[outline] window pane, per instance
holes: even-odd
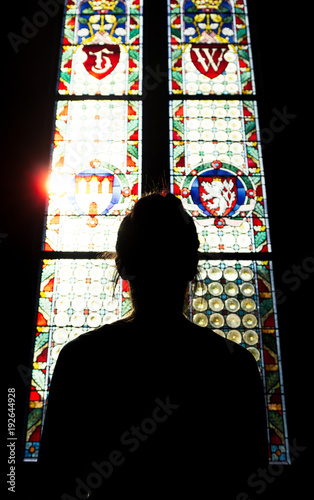
[[[43,250],[65,252],[114,251],[117,231],[122,219],[132,207],[141,192],[141,115],[142,105],[141,101],[115,100],[115,96],[141,95],[142,75],[142,0],[104,0],[98,1],[67,0],[65,12],[58,83],[59,100],[56,104],[56,117]],[[115,289],[112,262],[100,260],[43,260],[38,308],[25,454],[25,460],[36,460],[51,377],[59,352],[64,344],[78,335],[124,316],[131,308],[127,283],[119,281]],[[112,96],[109,100],[100,96]]]
[[[263,382],[267,404],[268,427],[270,448],[270,461],[286,462],[288,458],[288,449],[284,400],[284,392],[280,364],[279,337],[275,307],[275,296],[272,281],[272,267],[271,262],[265,261],[213,260],[200,262],[198,280],[191,284],[189,302],[186,307],[191,320],[199,326],[210,328],[218,334],[242,346],[251,352],[257,362]]]
[[[115,286],[116,273],[114,260],[73,260],[61,259],[43,261],[33,360],[33,366],[29,406],[25,454],[26,459],[36,459],[38,455],[41,427],[46,406],[49,387],[55,364],[61,349],[67,342],[88,331],[121,318],[131,310],[128,283],[120,280]]]
[[[45,250],[72,251],[95,251],[114,250],[117,228],[122,218],[131,208],[138,196],[140,179],[140,157],[141,145],[139,128],[141,108],[141,102],[85,100],[80,101],[61,101],[57,103],[57,113],[47,216],[47,227],[45,243]]]
[[[265,188],[260,145],[257,133],[257,115],[256,104],[250,101],[216,100],[187,100],[185,101],[172,101],[170,109],[172,120],[172,132],[171,185],[172,192],[181,198],[185,208],[195,219],[201,246],[200,250],[206,252],[246,252],[271,251],[268,230],[268,219],[265,204]]]
[[[200,279],[190,289],[190,302],[186,307],[191,320],[200,326],[207,327],[248,349],[256,359],[264,384],[267,408],[270,460],[289,463],[289,454],[277,323],[275,298],[271,263],[267,261],[218,260],[225,252],[237,259],[237,253],[256,253],[271,252],[265,186],[256,101],[252,101],[255,89],[246,2],[242,0],[235,2],[227,0],[168,0],[169,89],[174,100],[170,104],[170,177],[171,191],[182,200],[185,209],[193,216],[197,229],[201,252],[216,254],[216,260],[200,262]]]
[[[126,95],[124,94],[135,95],[141,93],[141,76],[142,40],[141,2],[137,0],[121,1],[77,1],[68,1],[64,32],[58,92],[63,95]]]
[[[227,94],[231,95],[240,94],[251,94],[255,92],[252,73],[251,50],[249,36],[247,30],[247,19],[245,3],[241,0],[236,3],[226,0],[207,1],[201,0],[188,0],[180,3],[175,0],[169,0],[169,11],[171,36],[169,42],[169,55],[171,71],[170,91],[174,94]]]

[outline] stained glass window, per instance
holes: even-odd
[[[185,308],[191,321],[241,345],[254,356],[263,381],[267,414],[270,462],[289,463],[289,454],[283,382],[265,185],[248,18],[245,0],[168,0],[168,48],[169,94],[164,96],[169,102],[170,132],[170,188],[195,220],[202,254],[197,280],[190,285],[190,296]],[[143,0],[115,0],[91,1],[67,0],[64,15],[55,114],[55,122],[45,226],[44,230],[40,285],[24,458],[29,462],[37,459],[52,373],[61,348],[70,340],[89,330],[123,317],[131,308],[128,284],[121,280],[114,286],[115,273],[114,260],[96,259],[97,253],[114,250],[117,230],[122,219],[132,207],[142,192],[142,132]]]
[[[127,282],[121,281],[115,286],[113,260],[94,259],[101,252],[114,250],[117,230],[122,219],[133,206],[141,192],[142,69],[142,2],[138,0],[118,1],[81,1],[67,0],[63,23],[62,48],[56,103],[55,125],[43,246],[44,258],[42,264],[30,393],[24,459],[31,461],[37,459],[50,382],[59,352],[65,343],[86,331],[116,320],[128,313],[131,307]],[[73,258],[66,258],[69,252]]]
[[[172,78],[170,88],[173,94],[213,94],[217,95],[226,94],[252,94],[254,90],[254,83],[252,77],[252,65],[251,50],[246,11],[244,1],[235,2],[227,0],[189,0],[181,2],[173,0],[171,4],[170,23],[171,32],[169,37]]]
[[[256,103],[251,101],[217,100],[193,100],[182,101],[173,101],[171,111],[173,128],[172,133],[172,188],[174,193],[181,196],[184,206],[194,215],[202,250],[232,252],[270,251],[267,214],[265,204],[264,181],[260,146],[257,135],[256,121],[257,117]],[[224,194],[220,203],[219,199],[219,190],[221,186]]]
[[[200,261],[198,282],[192,286],[190,295],[191,305],[189,312],[191,321],[202,327],[209,327],[216,333],[246,348],[254,357],[258,365],[263,381],[265,392],[267,411],[269,447],[269,458],[271,462],[287,463],[289,459],[285,414],[285,405],[282,380],[278,325],[277,320],[271,261],[245,260],[214,260]]]
[[[271,462],[289,463],[285,405],[271,255],[271,249],[258,118],[258,105],[256,97],[246,1],[212,0],[168,0],[168,39],[170,114],[170,182],[172,192],[181,199],[185,208],[194,218],[204,259],[200,262],[198,280],[190,286],[190,304],[187,308],[191,321],[203,327],[213,329],[216,333],[241,345],[251,352],[257,362],[264,386],[268,426],[269,458]]]
[[[130,311],[131,307],[127,282],[120,281],[117,287],[115,281],[116,275],[114,261],[99,259],[48,259],[43,261],[36,333],[34,351],[32,380],[30,392],[30,408],[27,432],[25,458],[36,457],[39,449],[41,430],[49,389],[49,383],[59,353],[64,344],[85,332],[116,320]]]
[[[121,1],[117,0],[91,1],[72,0],[67,2],[67,11],[64,24],[64,31],[59,84],[58,91],[60,95],[111,95],[138,94],[140,90],[141,38],[141,26],[140,1]]]
[[[132,206],[138,194],[138,186],[141,179],[139,175],[140,141],[140,113],[141,103],[137,101],[114,101],[84,100],[64,101],[57,102],[56,125],[51,175],[45,246],[46,250],[70,251],[113,250],[115,242],[114,234],[121,219]]]

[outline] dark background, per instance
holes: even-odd
[[[310,465],[312,461],[310,431],[313,418],[311,400],[312,348],[313,323],[314,247],[312,233],[313,176],[312,171],[312,82],[309,36],[306,20],[309,11],[303,3],[300,14],[296,9],[289,10],[284,2],[250,2],[249,6],[255,75],[258,93],[259,112],[274,264],[275,284],[278,291],[278,313],[290,443],[305,448],[259,497],[263,499],[288,496],[303,498],[311,489]],[[46,194],[44,186],[49,166],[54,117],[54,106],[62,15],[61,11],[46,22],[28,42],[19,45],[16,53],[6,35],[11,32],[21,36],[25,18],[30,21],[43,10],[38,1],[25,2],[18,0],[2,7],[3,32],[1,60],[2,69],[1,114],[2,119],[1,224],[0,230],[1,274],[1,333],[5,341],[2,350],[2,408],[6,419],[6,395],[8,387],[15,387],[17,396],[17,459],[20,455],[27,397],[26,382],[31,361],[32,340],[39,272],[39,265]],[[164,120],[166,105],[154,107],[166,82],[162,82],[157,88],[151,90],[144,105],[144,119],[154,108],[158,112],[144,129],[144,138],[151,147],[147,148],[144,157],[147,174],[151,162],[156,173],[156,144],[166,144],[168,136]],[[150,27],[150,36],[156,39],[154,46],[145,56],[161,60],[166,47],[157,43],[161,30],[159,21],[162,2],[146,1],[146,7],[157,20]],[[32,474],[32,464],[19,463],[17,470],[17,492],[23,494],[23,474]],[[2,471],[1,485],[6,492],[6,465]],[[6,425],[1,437],[6,439]],[[18,496],[7,492],[8,498]],[[277,117],[285,114],[284,122]],[[160,147],[161,159],[166,158]],[[7,452],[4,457],[7,464]]]

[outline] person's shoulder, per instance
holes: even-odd
[[[123,320],[118,320],[112,323],[106,324],[96,329],[88,331],[68,342],[63,347],[61,351],[64,355],[77,355],[80,353],[87,355],[89,351],[96,352],[103,349],[106,346],[112,346],[115,344],[120,344],[127,335],[126,333],[128,329],[128,323]]]
[[[231,370],[234,369],[246,372],[247,370],[252,371],[256,371],[256,363],[252,354],[243,346],[227,338],[207,327],[201,327],[189,321],[186,326],[191,345],[191,352],[194,352],[196,356],[215,364],[223,366],[228,366]]]
[[[199,326],[192,322],[187,320],[186,325],[186,329],[190,336],[197,345],[199,347],[209,348],[218,351],[227,355],[235,354],[240,356],[244,350],[241,346],[230,340],[221,334],[216,332],[209,328]]]
[[[101,355],[103,358],[127,355],[140,347],[145,339],[145,345],[151,344],[157,350],[166,347],[170,349],[173,347],[178,353],[187,351],[196,357],[207,357],[216,361],[231,363],[251,364],[253,357],[245,348],[207,328],[201,327],[185,318],[184,321],[174,324],[164,324],[162,329],[158,327],[152,322],[148,333],[141,323],[126,319],[118,320],[82,334],[65,345],[61,351],[63,358],[70,357],[78,359]],[[161,344],[155,342],[158,337]]]

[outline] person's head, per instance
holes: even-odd
[[[139,301],[145,302],[145,297],[162,293],[180,293],[185,291],[188,282],[193,279],[197,271],[199,241],[193,219],[184,211],[181,201],[172,194],[160,194],[154,193],[141,197],[134,206],[132,210],[122,221],[118,232],[116,247],[116,263],[119,274],[124,279],[129,281],[131,290],[133,304],[136,306]]]

